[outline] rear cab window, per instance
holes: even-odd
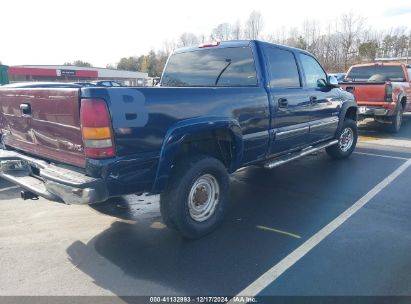
[[[393,65],[375,65],[371,66],[356,66],[351,69],[346,77],[346,81],[357,82],[377,82],[394,81],[401,82],[406,81],[403,69],[400,65],[393,66]]]
[[[301,87],[300,77],[296,61],[294,54],[290,51],[272,47],[267,47],[264,51],[266,55],[268,62],[270,78],[269,84],[272,89],[279,88],[297,88]]]
[[[166,87],[231,87],[254,86],[258,85],[256,69],[253,54],[250,47],[233,47],[231,48],[224,48],[206,49],[173,54],[170,58],[168,62],[161,81],[161,86]]]

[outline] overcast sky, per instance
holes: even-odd
[[[264,33],[268,34],[282,27],[300,27],[303,21],[315,19],[324,24],[345,12],[352,11],[365,17],[368,25],[374,29],[387,29],[400,26],[411,27],[411,0],[370,1],[352,0],[337,1],[333,0],[292,1],[256,0],[248,1],[208,0],[204,1],[188,0],[176,0],[172,1],[162,0],[150,1],[114,0],[57,0],[12,0],[0,2],[0,61],[9,65],[36,64],[61,64],[79,59],[90,62],[94,65],[104,67],[109,63],[117,63],[121,57],[145,54],[152,48],[160,49],[165,40],[177,39],[182,32],[192,32],[196,34],[209,34],[214,27],[223,22],[234,23],[238,20],[244,22],[252,10],[257,10],[262,13],[264,21]]]

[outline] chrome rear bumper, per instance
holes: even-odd
[[[384,116],[389,116],[394,114],[390,111],[390,109],[384,107],[370,106],[359,106],[358,109],[358,115],[365,117]]]
[[[79,169],[69,166],[53,164],[47,162],[43,160],[37,159],[15,151],[0,149],[0,177],[20,186],[25,189],[45,198],[54,201],[58,201],[70,204],[91,204],[107,200],[109,196],[108,192],[104,179],[98,178],[88,177]]]

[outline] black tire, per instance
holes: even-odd
[[[356,122],[350,119],[345,119],[343,124],[341,128],[336,135],[336,139],[338,139],[338,144],[325,148],[328,155],[335,159],[344,159],[349,157],[355,149],[358,138],[357,126]],[[347,141],[346,132],[351,132],[352,140]],[[351,144],[347,143],[351,142]]]
[[[160,210],[165,223],[169,228],[178,230],[185,238],[196,239],[206,235],[216,229],[223,219],[228,201],[229,197],[229,176],[227,170],[220,161],[212,157],[199,155],[181,161],[176,164],[171,175],[166,189],[160,196]],[[194,214],[193,208],[189,208],[190,201],[193,205],[192,199],[197,200],[197,190],[194,189],[194,185],[205,178],[210,179],[212,184],[219,190],[215,192],[214,201],[204,187],[198,186],[195,189],[200,189],[200,196],[207,201],[211,198],[213,208],[200,219],[195,217],[200,215]],[[203,206],[203,203],[195,204],[197,208]],[[209,203],[205,202],[204,206]]]
[[[168,203],[170,200],[166,197],[165,193],[167,192],[165,192],[160,195],[160,211],[162,218],[163,223],[170,229],[175,230],[177,230],[178,229],[176,225],[173,221],[170,215],[171,212],[169,211],[170,207]]]
[[[400,130],[402,125],[403,111],[403,107],[401,103],[399,102],[398,102],[394,116],[391,119],[391,123],[388,127],[388,130],[392,133],[398,133]]]

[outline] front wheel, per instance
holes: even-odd
[[[168,227],[179,231],[184,237],[192,239],[200,238],[216,229],[223,219],[229,195],[229,176],[225,167],[220,161],[214,158],[206,156],[194,156],[177,163],[170,178],[167,188],[160,196],[160,209],[165,222]]]
[[[358,135],[357,126],[356,122],[350,119],[346,119],[343,124],[342,128],[337,134],[336,138],[338,139],[338,143],[335,145],[326,148],[326,152],[332,157],[336,159],[342,159],[347,158],[351,155],[355,148],[358,139]]]

